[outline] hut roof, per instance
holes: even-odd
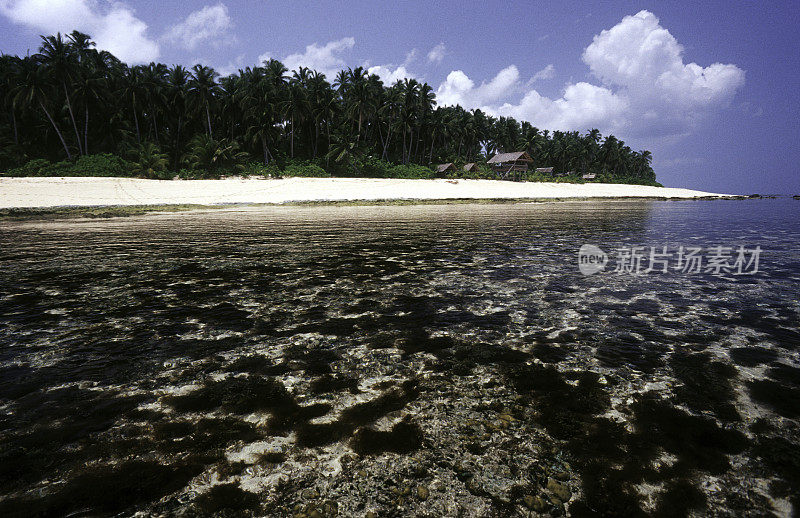
[[[464,165],[463,170],[464,171],[468,172],[474,169],[476,165],[475,163],[468,163]]]
[[[447,163],[443,164],[439,164],[437,168],[437,172],[440,173],[448,171],[450,169],[454,169],[455,167],[453,163]]]
[[[488,164],[492,164],[510,162],[518,161],[533,162],[532,158],[526,152],[522,151],[521,152],[501,153],[497,154],[487,161]]]
[[[536,168],[535,171],[537,173],[552,173],[554,168],[552,167],[545,167],[543,168]]]

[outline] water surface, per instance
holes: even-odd
[[[787,200],[618,202],[382,207],[278,207],[95,220],[0,224],[0,514],[11,515],[205,514],[306,515],[524,515],[532,510],[555,515],[789,514],[800,493],[800,256],[799,201]],[[635,246],[761,247],[759,273],[739,276],[671,272],[634,275],[613,272],[614,250]],[[588,277],[578,271],[577,250],[584,243],[596,244],[613,257],[607,271]]]

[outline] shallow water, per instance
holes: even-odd
[[[409,515],[523,515],[531,509],[552,515],[645,514],[787,515],[800,509],[800,259],[800,201],[783,200],[618,202],[382,207],[280,207],[93,220],[0,224],[0,511],[1,515],[196,514],[223,512],[262,515]],[[761,248],[759,271],[752,275],[658,272],[636,275],[614,272],[614,250],[637,245],[677,251],[680,246]],[[613,258],[606,271],[587,277],[578,272],[577,249],[583,244],[596,244]]]

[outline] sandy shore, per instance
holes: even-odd
[[[0,178],[0,208],[35,208],[69,206],[156,205],[191,204],[206,205],[231,204],[276,204],[290,202],[381,200],[511,199],[648,197],[667,198],[689,198],[725,196],[718,194],[686,189],[613,184],[523,183],[487,180],[421,180],[342,178],[291,178],[278,180],[244,179],[169,181],[122,178],[97,178],[64,177],[60,178]]]

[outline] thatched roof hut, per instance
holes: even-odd
[[[475,163],[468,163],[463,166],[463,171],[466,172],[472,172],[477,171],[477,164]]]
[[[545,174],[552,174],[554,169],[553,167],[545,167],[541,168],[536,168],[535,171],[536,173]]]
[[[487,164],[498,165],[496,164],[515,163],[521,163],[525,165],[527,171],[527,164],[533,162],[532,158],[524,151],[521,152],[499,153],[495,155],[487,161]]]
[[[443,174],[447,172],[455,172],[456,168],[454,164],[452,163],[444,163],[446,164],[441,164],[437,166],[437,173],[439,174]]]
[[[491,165],[494,170],[502,178],[506,178],[511,173],[519,173],[528,172],[529,164],[534,161],[527,152],[521,151],[520,152],[502,153],[497,154],[487,161],[487,164]]]

